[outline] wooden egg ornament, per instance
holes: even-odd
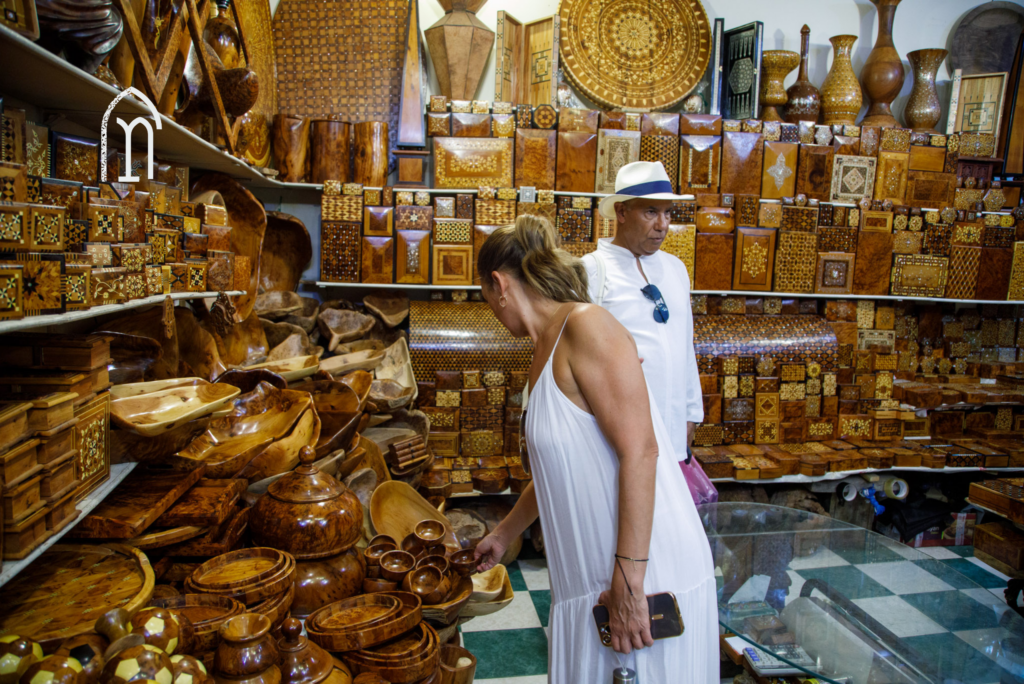
[[[0,636],[0,684],[15,684],[30,666],[43,658],[43,652],[41,646],[30,639],[13,635]]]
[[[163,650],[167,655],[182,654],[190,654],[195,643],[195,630],[190,620],[180,613],[167,608],[149,607],[140,610],[131,620],[132,632],[142,635],[147,643]]]
[[[144,680],[152,680],[162,684],[172,684],[173,678],[173,665],[168,655],[158,647],[148,644],[130,647],[116,654],[105,666],[100,680],[106,684],[126,684],[131,681]]]
[[[80,663],[74,658],[52,655],[32,664],[21,676],[18,684],[84,684],[83,669]]]
[[[204,684],[209,678],[207,671],[201,660],[189,655],[178,654],[170,657],[173,665],[173,684]]]

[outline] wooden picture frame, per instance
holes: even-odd
[[[1000,137],[1006,91],[1009,73],[1004,72],[964,75],[957,69],[954,75],[947,130],[947,135],[957,132],[990,134],[995,136],[995,150],[1002,150]]]
[[[494,102],[535,105],[554,105],[557,101],[557,73],[559,65],[560,18],[557,14],[524,24],[505,11],[498,11],[496,29],[495,76]]]

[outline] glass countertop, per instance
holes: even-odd
[[[741,649],[757,647],[752,655],[773,657],[828,682],[840,684],[1003,684],[1024,682],[1024,620],[1005,604],[999,579],[970,560],[946,551],[943,561],[871,531],[801,510],[750,503],[719,503],[698,507],[712,550],[718,583],[719,621],[726,631],[742,637]]]

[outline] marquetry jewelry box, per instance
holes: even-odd
[[[94,305],[120,304],[126,301],[125,285],[126,269],[117,267],[106,267],[104,268],[93,268],[90,274],[93,291],[93,299]]]

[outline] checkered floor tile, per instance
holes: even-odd
[[[956,678],[965,666],[983,676],[973,681],[1000,682],[1001,669],[985,651],[993,634],[999,632],[999,617],[1008,609],[1003,600],[1006,577],[974,558],[972,547],[938,547],[917,549],[934,560],[907,560],[920,557],[889,540],[873,540],[868,548],[823,548],[811,556],[792,559],[787,572],[791,580],[786,603],[799,596],[804,581],[821,578],[851,598],[853,602],[939,667],[940,673]],[[507,608],[493,615],[471,620],[461,627],[463,643],[478,659],[476,684],[547,684],[548,630],[551,596],[546,561],[526,543],[519,559],[508,568],[516,598]]]

